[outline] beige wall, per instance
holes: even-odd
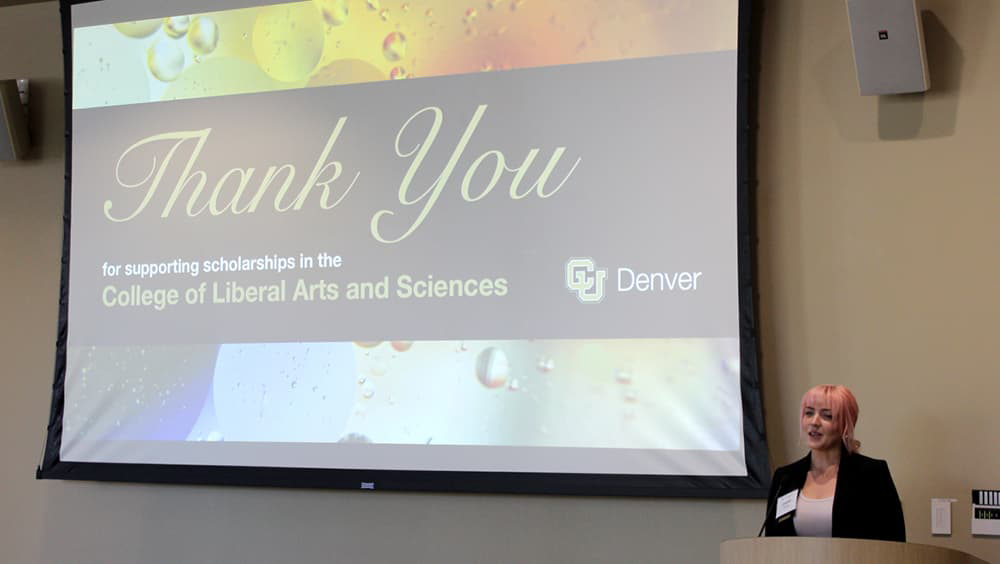
[[[965,550],[1000,563],[1000,538],[970,538],[971,488],[1000,488],[1000,425],[996,416],[1000,394],[1000,295],[1000,191],[997,181],[1000,117],[996,93],[1000,91],[1000,15],[996,3],[983,0],[922,0],[932,90],[923,96],[861,97],[857,93],[844,1],[784,0],[766,3],[762,56],[759,155],[760,288],[765,360],[765,402],[773,459],[786,460],[799,450],[794,424],[798,398],[809,385],[842,382],[855,390],[862,406],[858,432],[865,452],[888,460],[903,501],[909,540]],[[930,536],[931,497],[955,498],[952,537]]]
[[[1000,486],[1000,449],[994,417],[1000,392],[1000,358],[990,341],[1000,333],[1000,301],[994,292],[1000,272],[1000,191],[995,184],[1000,74],[1000,15],[988,0],[926,0],[928,45],[934,90],[925,96],[862,98],[856,92],[845,11],[840,0],[784,0],[767,2],[762,53],[759,159],[760,284],[767,418],[774,460],[782,463],[801,454],[795,429],[798,395],[815,382],[843,382],[856,389],[863,405],[859,433],[867,453],[889,460],[903,499],[910,540],[959,548],[1000,563],[1000,539],[969,537],[970,488]],[[32,124],[39,150],[31,161],[0,164],[0,313],[0,354],[6,359],[0,407],[0,562],[246,562],[308,561],[524,562],[713,562],[720,539],[755,534],[764,508],[760,501],[686,500],[371,493],[50,482],[32,480],[44,438],[55,344],[63,181],[61,52],[55,3],[0,8],[0,76],[32,78]],[[928,531],[930,497],[956,497],[953,537],[933,538]]]

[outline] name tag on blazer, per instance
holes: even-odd
[[[795,489],[779,497],[777,500],[775,512],[775,519],[778,521],[782,521],[792,515],[796,508],[799,490]]]

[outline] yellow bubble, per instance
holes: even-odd
[[[326,86],[381,81],[386,78],[384,73],[369,63],[358,59],[342,59],[336,60],[316,71],[309,79],[308,86]],[[366,346],[359,342],[358,346]]]
[[[256,58],[250,38],[256,19],[256,8],[212,13],[210,17],[215,24],[218,34],[218,45],[212,53],[213,57],[228,56],[235,56],[256,64]]]
[[[402,66],[397,66],[392,68],[390,72],[390,79],[405,79],[410,77],[407,72]]]
[[[387,9],[383,9],[379,12],[380,18],[384,21],[388,21],[389,17],[389,10]]]
[[[478,11],[474,8],[468,8],[465,13],[463,21],[468,24],[474,21],[478,16]]]
[[[347,0],[314,0],[322,13],[325,20],[330,26],[339,26],[347,22],[349,12]]]
[[[185,99],[257,92],[277,91],[289,88],[290,84],[276,81],[261,70],[255,63],[232,56],[223,56],[217,53],[198,64],[188,67],[168,88],[163,95],[163,99]]]
[[[388,61],[397,61],[405,57],[407,45],[406,38],[401,32],[392,32],[386,36],[383,42],[383,54]]]
[[[171,17],[165,18],[164,23],[164,30],[167,35],[173,38],[178,38],[186,34],[190,25],[190,20],[189,16],[175,16]]]
[[[322,56],[325,38],[323,20],[314,2],[301,2],[297,3],[264,7],[259,10],[253,29],[252,45],[257,62],[266,73],[277,80],[291,82],[305,79],[315,68]]]
[[[366,0],[366,3],[367,7],[370,11],[374,11],[378,10],[380,5],[378,0]]]
[[[147,65],[151,73],[159,80],[165,82],[170,82],[176,79],[180,74],[184,67],[184,54],[175,42],[161,39],[156,41],[150,48],[147,53]]]
[[[219,38],[219,32],[218,27],[214,21],[210,17],[204,16],[198,16],[192,22],[188,36],[188,43],[195,52],[204,55],[213,52],[218,44]]]
[[[117,23],[113,26],[121,33],[126,36],[134,38],[144,38],[150,36],[158,30],[162,22],[160,19],[147,20]]]

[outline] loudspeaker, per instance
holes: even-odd
[[[24,158],[29,151],[30,145],[26,115],[15,80],[0,80],[0,161]]]
[[[860,95],[872,95],[922,92],[930,89],[922,26],[917,0],[847,0],[847,5],[851,36]]]

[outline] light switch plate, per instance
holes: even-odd
[[[958,500],[947,498],[933,498],[931,501],[931,526],[932,534],[937,535],[952,535],[952,526],[951,503]]]

